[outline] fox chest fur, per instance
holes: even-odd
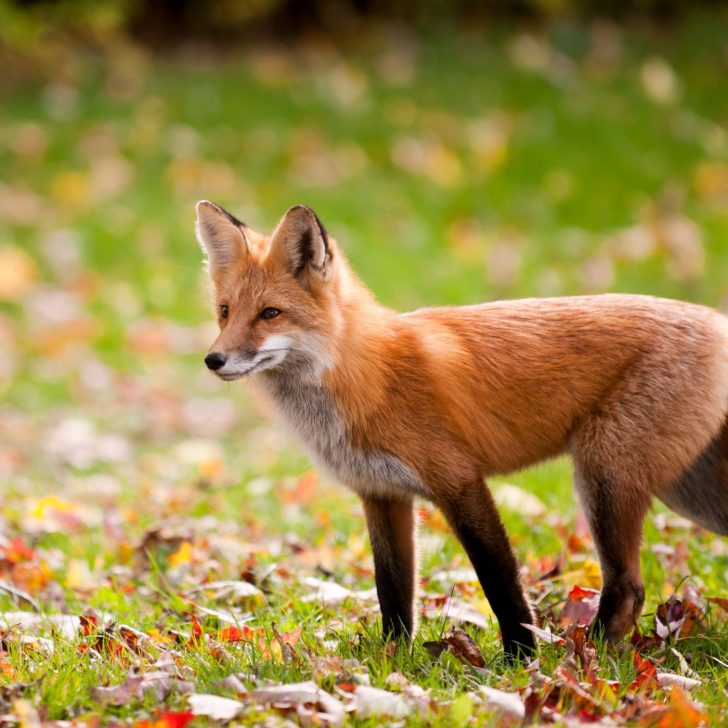
[[[302,443],[314,463],[362,496],[424,495],[424,489],[420,480],[413,470],[394,454],[382,451],[362,449],[354,442],[329,390],[319,384],[274,373],[267,373],[257,378],[265,397],[272,405],[277,419]]]

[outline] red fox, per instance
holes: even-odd
[[[315,463],[351,488],[362,500],[371,541],[384,636],[411,639],[416,627],[417,546],[414,498],[426,498],[441,509],[468,555],[499,623],[506,655],[526,657],[534,651],[533,614],[521,583],[517,563],[485,479],[567,452],[574,458],[575,482],[597,546],[604,582],[593,631],[616,641],[634,624],[645,601],[639,554],[643,521],[653,496],[700,525],[728,535],[728,319],[707,307],[645,296],[611,295],[519,300],[458,307],[429,308],[402,315],[379,304],[352,271],[340,249],[311,208],[296,205],[286,213],[270,237],[259,234],[210,201],[198,204],[197,234],[208,259],[220,331],[204,361],[224,381],[246,377],[280,421],[298,437]]]

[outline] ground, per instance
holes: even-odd
[[[380,643],[371,557],[359,504],[352,494],[316,473],[296,445],[264,418],[240,383],[220,384],[201,362],[215,334],[199,249],[193,237],[194,201],[209,197],[260,230],[269,230],[289,205],[312,205],[381,301],[400,309],[510,297],[619,290],[677,297],[722,306],[728,293],[728,92],[728,48],[719,16],[696,15],[671,28],[621,28],[609,22],[415,33],[399,26],[371,29],[346,49],[315,35],[297,43],[215,51],[201,43],[161,57],[114,36],[93,52],[50,43],[39,50],[23,84],[5,89],[0,110],[0,479],[2,483],[0,710],[25,726],[54,720],[168,726],[236,714],[238,722],[379,724],[394,717],[406,725],[474,725],[598,719],[666,726],[724,723],[728,680],[727,543],[656,506],[647,520],[642,557],[648,598],[638,635],[614,648],[586,643],[580,624],[592,614],[600,578],[592,542],[577,512],[568,462],[560,460],[492,483],[544,629],[539,662],[528,669],[503,662],[496,626],[469,565],[438,514],[422,503],[420,629],[413,648],[394,651]],[[198,694],[225,696],[237,702],[220,704]]]

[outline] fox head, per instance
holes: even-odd
[[[257,233],[214,203],[204,200],[197,204],[197,236],[207,256],[220,332],[205,358],[206,366],[224,380],[234,380],[254,373],[294,366],[325,370],[330,357],[326,342],[330,340],[337,285],[337,264],[335,260],[334,241],[330,239],[316,214],[306,206],[298,205],[288,210],[270,237]]]

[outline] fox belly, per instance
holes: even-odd
[[[377,450],[364,451],[353,443],[330,393],[322,386],[289,379],[285,375],[267,375],[263,387],[273,405],[274,412],[283,425],[302,443],[314,463],[360,495],[370,497],[410,497],[414,495],[427,495],[425,488],[416,473],[398,457],[388,452]]]

